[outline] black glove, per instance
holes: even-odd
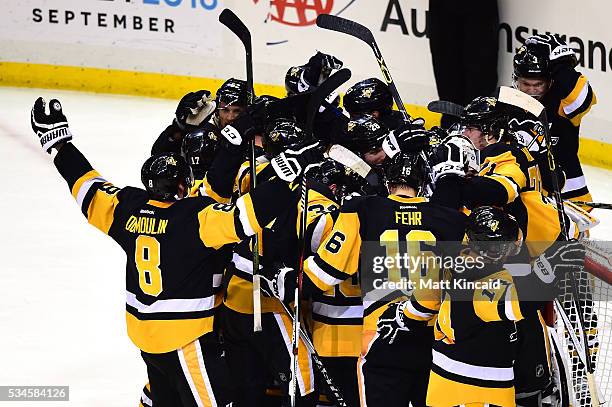
[[[329,78],[334,71],[342,68],[343,62],[337,58],[331,55],[318,52],[313,56],[311,57],[305,67],[304,79],[307,81],[308,85],[316,87]]]
[[[277,298],[287,304],[291,303],[294,299],[295,290],[297,283],[297,278],[296,271],[292,268],[281,265],[276,265],[272,267],[272,271],[274,274],[270,275],[262,274],[260,277],[264,284],[262,284],[261,288],[264,295],[271,298]]]
[[[377,324],[377,332],[382,338],[387,340],[389,344],[393,344],[396,337],[400,331],[408,332],[410,330],[407,325],[407,321],[408,319],[404,313],[404,309],[407,305],[407,301],[402,301],[389,304],[388,307],[379,318]]]
[[[449,136],[435,149],[430,158],[430,161],[433,173],[434,182],[441,178],[452,174],[464,177],[469,170],[478,171],[479,166],[475,149],[471,142],[462,136]]]
[[[411,123],[406,123],[397,128],[389,133],[383,141],[382,147],[389,158],[393,158],[398,152],[411,153],[418,153],[427,149],[430,147],[430,143],[431,133],[419,124]]]
[[[216,102],[209,97],[211,93],[207,90],[200,90],[196,92],[191,92],[183,96],[178,105],[175,114],[175,123],[180,130],[186,133],[190,132],[198,128],[204,123],[208,121],[216,109]]]
[[[538,44],[549,56],[549,60],[551,64],[551,69],[554,69],[554,65],[561,63],[569,63],[574,68],[578,63],[574,50],[562,39],[556,35],[540,34],[529,37],[525,42],[527,44]]]
[[[246,147],[250,141],[256,134],[260,134],[263,130],[266,114],[266,103],[260,100],[260,102],[247,106],[246,110],[233,121],[231,125],[227,125],[221,130],[221,134],[230,145],[242,147]]]
[[[565,242],[556,242],[535,260],[532,267],[533,272],[545,283],[549,284],[554,282],[556,278],[563,278],[565,273],[579,271],[584,268],[585,257],[586,253],[585,246],[580,242],[576,240],[572,240]]]
[[[278,177],[288,182],[293,182],[298,177],[312,167],[320,164],[324,159],[322,148],[319,142],[311,142],[295,146],[285,151],[272,159],[271,164]]]
[[[57,99],[51,99],[49,107],[50,114],[46,114],[45,110],[46,104],[45,100],[40,96],[35,102],[31,112],[31,125],[33,130],[38,137],[44,151],[50,153],[52,148],[62,141],[68,141],[72,139],[72,135],[69,129],[66,116],[62,113],[62,107],[60,103]]]

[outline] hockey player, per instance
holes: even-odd
[[[391,130],[395,129],[406,122],[400,112],[393,110],[393,98],[388,86],[378,78],[369,78],[357,83],[348,89],[343,98],[343,106],[349,112],[351,119],[355,119],[360,116],[367,114],[372,116]]]
[[[334,382],[339,388],[348,406],[359,406],[359,393],[356,367],[361,348],[361,336],[363,321],[363,306],[358,276],[354,275],[352,279],[347,280],[325,292],[313,293],[311,305],[312,325],[312,340],[316,350]],[[336,205],[330,204],[326,207],[320,204],[309,205],[308,228],[305,233],[310,244],[307,248],[306,256],[315,254],[323,241],[328,237],[339,214],[339,205],[346,199],[351,199],[360,186],[347,168],[331,159],[327,158],[308,175],[312,185],[319,182],[322,187],[314,187],[325,194],[325,188],[330,192],[325,195]],[[319,405],[334,405],[321,402],[321,395]],[[323,388],[318,392],[324,394],[327,389]]]
[[[509,116],[498,108],[496,98],[478,97],[465,108],[463,120],[476,126],[466,125],[464,135],[472,142],[466,144],[460,137],[450,138],[440,146],[432,158],[436,189],[433,200],[457,207],[464,206],[471,209],[484,205],[501,207],[516,218],[524,236],[526,250],[506,267],[515,275],[530,272],[529,263],[563,237],[556,206],[553,201],[543,196],[539,166],[526,147],[520,147],[514,142],[509,125]],[[547,329],[542,317],[528,318],[519,323],[519,343],[521,356],[516,365],[516,387],[520,395],[533,400],[548,386],[550,377],[547,358]],[[476,176],[466,177],[466,157],[472,156],[472,144],[479,150],[480,168]],[[577,238],[579,231],[576,224],[563,215],[568,226],[567,234],[571,238]],[[520,403],[531,403],[528,399]]]
[[[386,256],[393,257],[398,245],[408,243],[419,245],[423,242],[448,241],[461,241],[464,235],[465,217],[457,211],[429,203],[425,198],[417,197],[423,182],[423,163],[418,155],[397,154],[385,169],[390,192],[388,196],[357,197],[345,202],[328,238],[324,240],[314,256],[309,257],[304,264],[303,283],[303,295],[307,297],[317,291],[327,291],[335,286],[342,286],[343,282],[356,274],[361,262],[360,279],[364,302],[364,327],[362,335],[362,348],[358,368],[361,406],[406,406],[409,402],[416,406],[425,406],[425,402],[432,336],[431,327],[409,332],[400,332],[392,338],[377,331],[377,321],[389,304],[406,298],[402,292],[394,289],[382,290],[371,284],[373,280],[380,278],[395,282],[395,272],[389,271],[389,276],[375,274],[371,267],[363,268],[364,262],[372,260],[366,253],[374,251],[385,256],[384,250],[388,248]],[[279,298],[289,301],[295,287],[296,271],[285,268],[270,277],[272,289]]]
[[[215,99],[217,106],[216,112],[212,119],[213,124],[220,130],[229,124],[232,124],[235,119],[245,110],[247,103],[247,86],[245,81],[232,78],[230,78],[223,83],[221,87],[217,90]]]
[[[32,127],[45,151],[58,150],[54,162],[59,172],[66,181],[81,210],[91,224],[115,240],[126,251],[126,318],[129,337],[140,350],[146,364],[151,388],[151,398],[155,406],[229,406],[235,398],[223,350],[213,329],[214,318],[220,299],[217,295],[220,288],[222,268],[229,253],[225,244],[238,242],[256,233],[273,219],[282,208],[297,201],[288,184],[279,178],[259,186],[258,190],[239,198],[235,205],[216,204],[211,198],[185,198],[193,180],[190,168],[181,156],[173,153],[155,155],[145,161],[142,170],[142,180],[146,190],[130,187],[118,188],[100,176],[71,141],[72,137],[59,100],[50,100],[50,114],[45,114],[45,101],[38,97],[31,112]],[[287,157],[291,157],[293,165],[289,168],[293,179],[312,162],[321,159],[315,148],[304,148],[296,155],[289,151],[279,158],[281,164],[274,167],[288,180]],[[230,130],[235,139],[247,138],[252,130],[252,119],[244,114]]]
[[[220,135],[216,128],[209,123],[205,123],[201,128],[187,134],[183,139],[181,149],[181,154],[190,166],[193,172],[196,183],[194,187],[198,188],[198,183],[202,182],[206,173],[212,164],[218,148]]]
[[[291,322],[276,298],[261,297],[262,332],[253,333],[253,260],[252,245],[246,241],[236,245],[233,251],[232,261],[226,268],[225,275],[227,286],[221,321],[221,326],[228,351],[228,362],[236,377],[239,397],[238,402],[251,406],[265,406],[264,397],[267,385],[272,381],[279,382],[283,393],[287,398],[290,376]],[[267,224],[259,235],[260,249],[260,273],[266,268],[273,267],[273,263],[296,264],[299,256],[297,233],[298,204],[285,206],[277,211],[274,221]],[[228,145],[221,148],[213,166],[207,174],[206,182],[218,197],[226,198],[247,193],[250,188],[250,171],[247,163],[242,163],[243,152],[239,146]],[[286,119],[281,119],[270,124],[264,135],[263,145],[267,155],[258,160],[256,171],[257,185],[277,175],[270,160],[276,152],[303,141],[305,134],[297,124]],[[300,340],[298,405],[312,406],[316,401],[314,374],[309,354]],[[309,208],[315,212],[320,204],[324,209],[335,204],[315,187],[309,189]],[[224,165],[217,167],[217,161],[221,161]],[[300,191],[295,191],[296,200]]]
[[[585,76],[575,70],[577,61],[574,51],[557,35],[536,35],[527,39],[514,57],[513,64],[514,70],[513,77],[516,88],[540,100],[546,108],[553,145],[553,151],[557,161],[564,170],[567,178],[562,192],[565,199],[584,201],[591,201],[591,196],[588,190],[578,156],[580,123],[582,119],[597,101],[594,92]]]

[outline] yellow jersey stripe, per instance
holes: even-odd
[[[204,379],[203,370],[205,373],[205,367],[203,361],[201,358],[201,348],[199,356],[196,347],[197,344],[199,348],[199,343],[197,340],[189,344],[179,350],[179,360],[188,383],[197,405],[212,406],[214,401],[214,396],[212,397],[212,401]]]

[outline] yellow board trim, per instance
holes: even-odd
[[[0,86],[58,89],[162,98],[179,100],[184,94],[195,89],[216,89],[223,83],[223,79],[208,78],[156,73],[86,67],[64,66],[18,62],[0,62]],[[612,144],[590,139],[581,138],[580,149],[580,158],[582,163],[612,170]],[[439,125],[441,114],[429,112],[424,106],[406,104],[406,109],[411,116],[424,118],[428,127]],[[279,97],[285,96],[285,90],[283,86],[263,84],[254,84],[256,94],[267,94]]]

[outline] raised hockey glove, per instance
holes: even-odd
[[[407,318],[404,311],[408,301],[390,303],[387,308],[379,318],[377,324],[377,331],[383,340],[387,340],[389,344],[393,344],[399,332],[402,331],[406,332],[410,331],[407,325]]]
[[[261,289],[265,296],[272,298],[276,298],[288,304],[293,300],[294,293],[297,282],[296,271],[292,268],[283,265],[272,267],[275,272],[272,276],[261,275],[260,277],[263,282]]]
[[[574,50],[562,39],[556,35],[540,34],[528,38],[525,42],[527,44],[537,44],[543,48],[548,53],[551,64],[554,64],[560,62],[570,62],[574,68],[577,64],[577,59]]]
[[[52,99],[49,104],[49,114],[45,113],[46,104],[45,100],[40,96],[35,102],[31,112],[31,125],[33,130],[38,137],[43,150],[50,154],[52,148],[62,141],[68,141],[72,139],[72,135],[69,129],[66,116],[62,113],[62,107],[60,103],[57,99]]]
[[[272,159],[271,164],[278,177],[287,182],[293,182],[301,175],[313,167],[319,165],[323,160],[323,156],[322,147],[318,141],[305,144],[299,145],[285,151]]]
[[[478,171],[478,162],[475,149],[471,142],[462,136],[448,136],[434,151],[431,156],[431,160],[433,176],[435,182],[444,177],[451,175],[456,175],[463,178],[470,171]]]
[[[411,123],[407,123],[390,132],[383,141],[382,147],[384,151],[389,158],[393,158],[398,152],[411,153],[418,153],[429,148],[430,144],[430,133],[421,126]]]
[[[318,52],[313,56],[311,57],[305,67],[304,79],[306,80],[309,85],[318,86],[330,77],[332,73],[342,68],[343,62],[334,56],[320,52]]]
[[[178,105],[175,114],[175,122],[178,128],[185,133],[193,131],[209,120],[211,116],[216,110],[216,102],[210,98],[211,93],[207,90],[200,90],[196,92],[191,92],[183,96]]]
[[[585,257],[586,253],[585,246],[580,242],[576,240],[557,242],[535,259],[532,268],[533,272],[546,284],[550,284],[554,282],[556,278],[563,278],[565,273],[581,271],[584,267]]]

